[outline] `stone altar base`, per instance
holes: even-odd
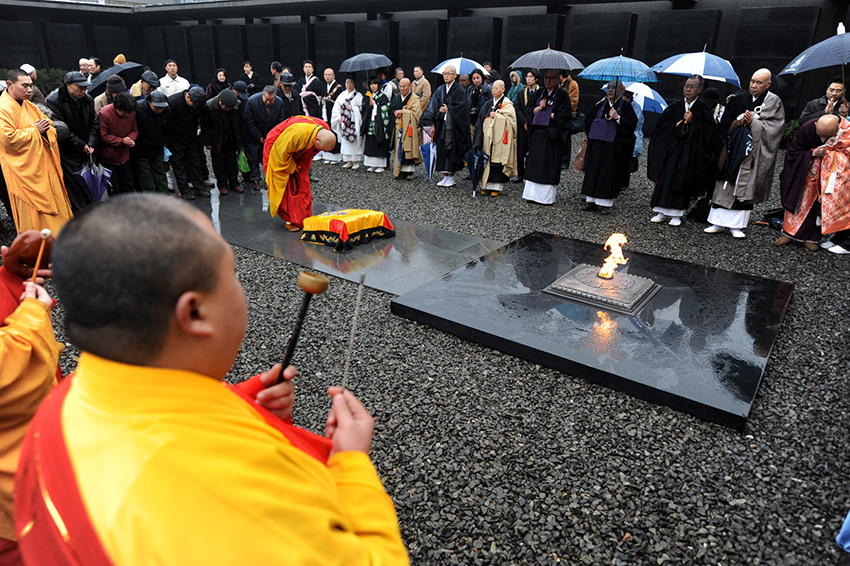
[[[662,287],[633,316],[549,294],[543,289],[582,263],[600,266],[607,254],[602,245],[534,232],[393,300],[391,312],[501,351],[712,422],[743,430],[793,290],[792,284],[626,251],[628,273],[649,279]]]

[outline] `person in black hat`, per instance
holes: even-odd
[[[277,89],[276,95],[283,100],[284,104],[283,120],[290,118],[290,117],[303,114],[300,98],[292,89],[296,82],[291,72],[284,71],[280,76],[280,85]]]
[[[90,83],[80,71],[66,73],[64,80],[64,85],[49,94],[46,99],[46,104],[53,114],[53,119],[64,122],[68,126],[69,134],[65,139],[58,141],[58,145],[65,186],[71,206],[72,211],[75,215],[91,205],[92,201],[84,182],[76,175],[89,160],[89,156],[93,154],[99,142],[99,125],[92,97],[86,93]]]
[[[205,91],[200,87],[196,86],[179,93],[174,94],[168,97],[168,103],[171,110],[171,132],[168,138],[167,146],[172,153],[169,162],[173,168],[178,190],[181,197],[187,200],[194,200],[196,196],[206,197],[210,195],[209,191],[205,188],[201,174],[200,163],[205,157],[199,149],[198,129],[204,104],[206,100]]]
[[[142,101],[137,103],[136,117],[138,136],[133,154],[139,186],[142,191],[168,193],[167,179],[164,163],[164,149],[170,134],[171,126],[171,112],[167,98],[164,94],[158,91],[153,91]]]
[[[130,94],[138,101],[142,101],[153,91],[159,88],[160,84],[160,81],[156,74],[152,71],[148,70],[143,73],[140,79],[130,87]]]
[[[128,91],[126,85],[122,77],[118,75],[112,75],[107,78],[105,92],[94,98],[94,103],[95,111],[99,113],[101,109],[109,104],[113,103],[116,97],[119,93]]]
[[[238,96],[242,104],[244,110],[244,105],[247,101],[251,95],[250,95],[248,87],[245,82],[240,80],[234,83],[231,90]]]
[[[214,173],[216,177],[217,185],[221,195],[228,195],[230,190],[239,193],[243,192],[238,180],[237,156],[241,148],[244,129],[244,123],[243,114],[239,97],[230,89],[224,89],[216,96],[206,102],[201,118],[201,133],[204,146],[211,152]]]

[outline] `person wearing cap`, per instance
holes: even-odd
[[[89,83],[81,72],[71,72],[65,75],[65,84],[47,96],[46,103],[53,114],[53,119],[66,123],[70,132],[66,138],[58,142],[65,187],[72,211],[77,214],[92,204],[92,200],[86,185],[75,173],[81,170],[88,162],[99,142],[99,125],[92,97],[86,93]]]
[[[211,194],[204,186],[203,179],[201,174],[200,163],[205,157],[199,149],[198,129],[204,104],[206,100],[205,90],[198,86],[194,86],[182,92],[174,94],[168,97],[168,103],[171,110],[171,131],[167,144],[168,149],[172,152],[169,162],[174,172],[177,188],[181,197],[187,200],[194,200],[196,196],[207,197]]]
[[[247,102],[251,95],[249,92],[248,85],[243,81],[239,80],[234,83],[231,89],[237,96],[242,104],[243,110],[244,112],[244,106],[246,102]]]
[[[113,103],[104,107],[98,114],[98,118],[100,126],[100,141],[97,154],[101,164],[112,172],[110,179],[111,188],[109,195],[135,192],[130,157],[130,149],[135,146],[135,141],[138,136],[135,113],[136,109],[136,102],[127,92],[120,92]]]
[[[0,167],[7,184],[17,231],[49,229],[57,234],[72,216],[71,208],[65,191],[55,129],[45,114],[29,101],[32,93],[32,81],[28,74],[18,68],[7,71],[7,88],[0,96]]]
[[[230,89],[224,89],[216,96],[206,102],[201,118],[201,132],[204,145],[210,150],[217,185],[221,195],[227,195],[231,190],[238,193],[244,192],[238,182],[237,156],[241,148],[244,129],[244,123],[243,114],[239,97]]]
[[[293,91],[293,87],[296,83],[294,77],[291,72],[285,71],[281,73],[279,81],[280,86],[277,89],[277,96],[283,100],[284,104],[283,119],[287,119],[291,117],[303,114],[300,97]]]
[[[123,64],[127,62],[126,58],[123,54],[119,53],[113,60],[113,65],[118,65]],[[90,69],[90,73],[91,71],[93,69]]]
[[[107,78],[105,92],[94,98],[94,104],[95,110],[98,114],[102,108],[112,103],[117,95],[122,92],[126,92],[127,88],[123,78],[118,75],[112,75]]]
[[[280,98],[275,95],[275,88],[269,84],[261,92],[250,97],[245,105],[245,132],[243,148],[250,167],[248,178],[255,190],[259,189],[260,176],[260,166],[265,139],[269,132],[278,124],[283,121],[284,103]]]
[[[178,75],[178,65],[174,59],[168,59],[165,63],[166,74],[160,78],[160,85],[157,90],[163,93],[168,97],[178,93],[181,93],[189,89],[191,85],[188,80]]]
[[[156,74],[152,70],[147,70],[142,75],[139,81],[138,81],[132,85],[129,92],[137,101],[141,101],[148,97],[150,93],[160,87],[160,81]]]
[[[169,107],[167,97],[159,91],[153,91],[143,100],[137,103],[136,116],[138,135],[135,146],[132,151],[135,168],[140,189],[146,192],[158,192],[168,195],[168,186],[166,172],[164,164],[164,149],[170,134],[171,126],[171,111]]]
[[[20,69],[29,75],[33,82],[33,94],[30,100],[33,104],[45,104],[46,100],[45,96],[35,84],[37,80],[37,74],[36,70],[32,65],[25,63],[20,66]]]

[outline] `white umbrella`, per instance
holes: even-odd
[[[431,70],[435,73],[442,73],[447,66],[453,66],[456,70],[458,74],[468,74],[477,69],[481,70],[485,76],[489,76],[489,72],[479,63],[473,60],[461,56],[459,57],[451,58],[444,61]]]
[[[632,92],[635,101],[641,108],[645,112],[663,113],[668,105],[662,96],[651,88],[644,84],[639,82],[625,82],[626,89]],[[602,90],[605,91],[608,85],[603,85]]]

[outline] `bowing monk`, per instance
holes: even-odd
[[[56,131],[51,122],[30,100],[33,92],[33,83],[29,75],[19,69],[12,69],[6,74],[7,88],[0,96],[0,166],[7,183],[15,223],[18,233],[31,229],[40,230],[46,228],[57,234],[72,215],[70,204],[64,187]]]
[[[352,394],[339,388],[329,388],[333,403],[324,438],[292,425],[292,385],[287,382],[262,390],[282,373],[279,365],[235,388],[220,383],[233,363],[246,330],[247,309],[232,250],[200,211],[182,202],[161,195],[135,194],[107,201],[68,224],[57,239],[53,254],[54,281],[66,313],[66,335],[82,352],[76,374],[53,389],[34,418],[24,445],[16,486],[15,519],[20,548],[27,566],[103,565],[130,566],[152,565],[317,564],[329,565],[409,564],[393,505],[368,456],[375,422]],[[285,387],[288,394],[269,401],[273,389]],[[290,381],[296,373],[290,365],[282,375]]]
[[[312,197],[309,172],[313,157],[321,151],[332,151],[336,144],[336,137],[330,129],[327,123],[320,119],[307,116],[296,116],[286,120],[270,131],[266,138],[264,148],[263,163],[266,176],[271,216],[279,215],[285,222],[288,231],[298,231],[303,228],[303,220],[312,215]]]
[[[40,232],[28,231],[19,235],[8,249],[5,245],[0,248],[3,263],[0,267],[0,432],[0,527],[0,564],[8,566],[23,564],[16,541],[13,516],[14,478],[26,430],[35,412],[55,381],[61,377],[57,364],[63,346],[56,341],[51,320],[53,301],[41,286],[31,281],[36,259],[42,240]],[[37,281],[50,276],[50,269],[39,269]],[[49,261],[49,242],[40,265],[47,265]]]

